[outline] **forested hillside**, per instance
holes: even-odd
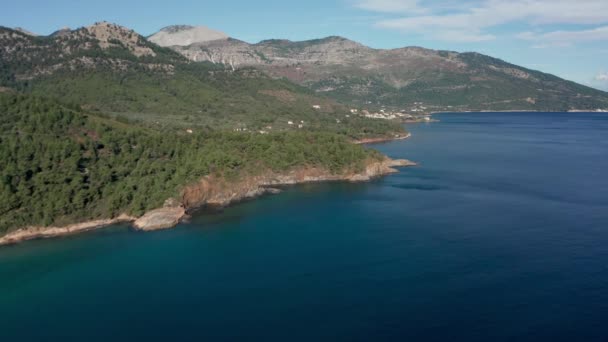
[[[334,172],[361,167],[367,158],[379,157],[378,153],[350,143],[345,137],[330,133],[294,131],[268,134],[238,133],[222,131],[190,134],[165,132],[82,112],[77,106],[66,106],[56,101],[34,96],[0,93],[0,201],[0,235],[10,230],[29,225],[60,225],[87,219],[114,217],[123,213],[139,215],[151,209],[160,207],[166,199],[177,194],[182,187],[206,175],[213,174],[230,178],[271,170],[280,171],[303,165],[323,167]]]
[[[336,173],[356,170],[371,158],[380,158],[379,153],[351,144],[352,139],[375,137],[391,137],[404,131],[398,123],[352,116],[347,107],[284,79],[274,79],[257,70],[247,68],[237,71],[209,63],[193,63],[171,50],[157,46],[131,30],[104,22],[75,30],[63,30],[45,38],[14,30],[0,27],[0,175],[0,235],[23,226],[63,225],[91,219],[110,218],[123,214],[138,216],[149,210],[161,207],[166,200],[177,195],[187,185],[209,175],[230,179],[271,171],[279,172],[304,167],[316,167]]]

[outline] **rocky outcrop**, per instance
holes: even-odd
[[[133,227],[138,230],[145,231],[153,231],[171,228],[177,225],[186,214],[185,208],[181,206],[177,207],[167,207],[154,210],[147,213],[133,223]]]
[[[274,190],[270,190],[277,186],[330,181],[344,181],[357,182],[368,181],[376,177],[398,172],[397,167],[413,166],[417,164],[408,160],[393,160],[388,157],[381,160],[368,161],[363,170],[335,174],[325,169],[314,167],[296,169],[283,173],[277,173],[267,172],[259,175],[244,177],[240,180],[231,182],[214,176],[208,176],[201,179],[198,183],[190,185],[183,190],[180,202],[188,209],[204,206],[226,206],[245,199],[256,197]]]
[[[143,231],[152,231],[171,228],[175,226],[186,216],[188,211],[202,206],[226,206],[236,202],[257,197],[264,194],[275,194],[281,192],[275,186],[317,182],[336,181],[363,182],[385,175],[398,172],[397,167],[413,166],[417,164],[408,160],[393,160],[389,158],[384,158],[380,160],[368,160],[362,170],[340,173],[336,174],[322,168],[314,167],[300,168],[284,173],[265,172],[254,176],[245,176],[235,180],[229,180],[222,177],[208,176],[203,178],[198,182],[185,187],[179,199],[168,199],[163,207],[149,212],[139,218],[123,215],[113,219],[92,221],[61,227],[28,227],[14,231],[0,238],[0,245],[12,244],[28,240],[64,236],[92,230],[120,223],[132,222],[133,228]]]
[[[104,49],[125,47],[134,55],[138,57],[147,56],[156,56],[156,53],[149,47],[144,45],[141,41],[142,37],[134,31],[118,25],[106,22],[99,22],[80,30],[72,32],[76,35],[88,37],[92,37],[97,40],[99,45]]]

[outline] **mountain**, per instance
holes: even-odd
[[[268,40],[253,44],[230,38],[210,41],[199,41],[187,46],[165,45],[193,61],[204,61],[228,65],[232,68],[255,67],[276,78],[285,77],[316,92],[345,102],[363,106],[388,106],[407,109],[423,102],[431,110],[540,110],[561,111],[575,109],[589,109],[608,108],[608,93],[565,80],[552,75],[514,65],[496,58],[472,52],[437,51],[418,47],[408,47],[388,50],[374,49],[341,37],[328,37],[323,39],[295,42],[287,40]]]
[[[305,129],[337,132],[356,139],[371,136],[389,136],[404,131],[398,124],[367,119],[359,116],[347,117],[350,113],[347,107],[336,101],[286,80],[274,79],[255,69],[243,68],[235,71],[209,63],[194,63],[172,50],[157,45],[130,29],[106,22],[102,22],[74,30],[63,29],[47,37],[34,37],[9,28],[0,28],[0,87],[10,88],[24,93],[52,97],[68,103],[78,104],[84,109],[139,121],[150,126],[172,129],[176,127],[221,130],[267,131]],[[179,27],[166,29],[164,33],[177,32],[201,32]]]
[[[212,30],[206,27],[201,26],[177,25],[175,26],[169,26],[162,29],[153,35],[148,37],[148,40],[161,46],[187,46],[196,43],[218,40],[223,40],[228,39],[228,36],[224,33]]]

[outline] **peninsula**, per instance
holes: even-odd
[[[275,186],[324,181],[364,181],[394,172],[396,166],[410,166],[413,162],[392,160],[365,145],[410,137],[402,122],[431,122],[429,112],[473,110],[567,110],[608,108],[607,93],[476,53],[460,53],[414,48],[376,50],[338,36],[302,42],[268,40],[252,45],[204,27],[173,26],[147,38],[121,25],[101,21],[86,27],[59,30],[48,36],[36,36],[27,30],[0,27],[0,185],[0,245],[24,240],[72,234],[118,223],[131,223],[135,229],[152,230],[173,227],[194,209],[206,206],[222,206],[273,191]]]

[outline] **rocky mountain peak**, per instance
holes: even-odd
[[[225,40],[229,38],[229,36],[222,32],[213,30],[204,26],[175,25],[173,26],[169,26],[162,29],[158,32],[147,38],[154,43],[161,46],[188,46],[196,43],[200,43],[218,40]]]
[[[105,49],[111,47],[124,47],[131,51],[135,56],[154,56],[155,54],[152,49],[141,42],[142,37],[134,31],[116,24],[103,21],[76,31],[78,35],[86,35],[95,39],[98,41],[100,47]]]
[[[190,30],[196,27],[189,25],[172,25],[163,28],[159,31],[164,32],[171,34],[177,33],[183,31]]]
[[[101,41],[107,41],[112,39],[121,40],[125,39],[128,40],[133,40],[134,38],[138,38],[139,35],[132,30],[115,24],[103,21],[104,22],[98,22],[92,25],[88,26],[84,28],[89,34]]]

